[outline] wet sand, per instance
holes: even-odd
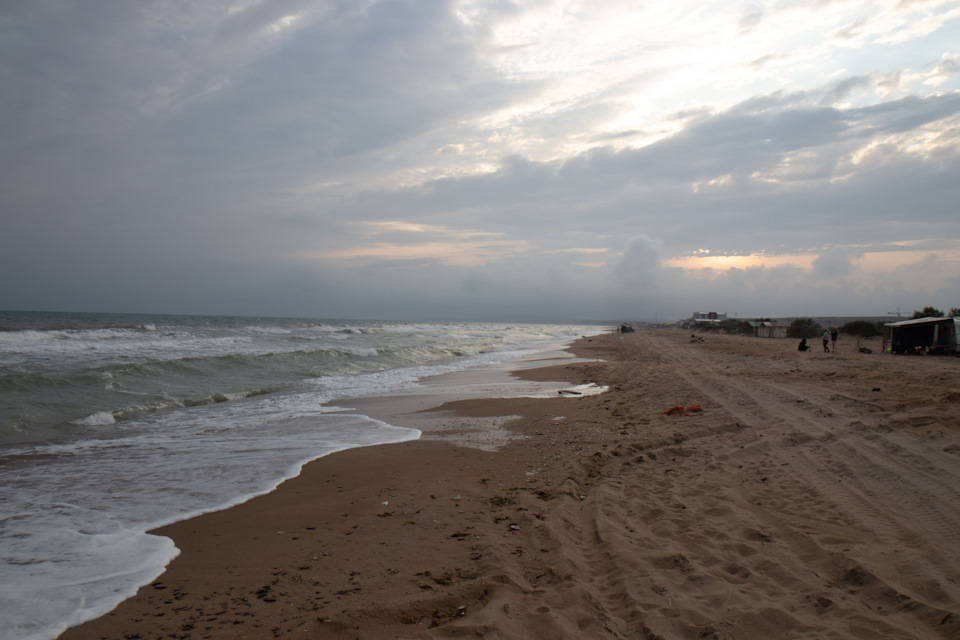
[[[407,412],[398,421],[425,426],[419,441],[344,451],[318,460],[267,496],[155,531],[173,538],[182,552],[161,577],[111,613],[63,633],[63,640],[106,638],[638,638],[642,639],[897,638],[960,638],[960,358],[896,356],[859,351],[843,336],[838,354],[795,352],[795,341],[716,336],[692,343],[688,332],[665,329],[581,339],[572,350],[579,356],[604,360],[520,371],[523,378],[610,385],[608,394],[576,398],[455,400],[429,413]],[[665,415],[664,410],[699,404],[703,411]],[[516,416],[490,424],[474,418]]]

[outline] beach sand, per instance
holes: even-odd
[[[842,335],[840,353],[797,353],[795,341],[711,335],[691,343],[689,331],[640,329],[636,334],[608,334],[578,341],[571,350],[579,356],[604,360],[522,371],[523,377],[610,385],[607,394],[577,398],[455,401],[431,413],[404,416],[408,424],[423,419],[425,434],[419,441],[344,451],[318,460],[275,491],[239,506],[163,528],[155,533],[172,537],[183,552],[158,579],[112,613],[64,633],[63,640],[139,638],[629,638],[633,639],[960,638],[960,358],[899,356],[856,351],[853,339]],[[454,445],[450,432],[478,430],[474,417],[520,416],[502,424],[501,448]],[[670,406],[696,404],[704,410],[666,416]]]

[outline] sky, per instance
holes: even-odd
[[[960,306],[960,2],[912,0],[660,1],[592,0],[4,0],[0,13],[0,309],[219,314],[398,319],[673,320],[716,310],[737,317],[874,316]]]

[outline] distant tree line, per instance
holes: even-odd
[[[713,332],[719,332],[736,335],[753,335],[754,332],[748,321],[736,319],[726,319],[719,322],[702,323],[696,325],[696,329],[700,331]]]
[[[839,332],[844,335],[868,338],[883,335],[884,321],[874,322],[863,320],[855,320],[838,327]],[[811,318],[797,318],[791,324],[787,331],[787,336],[795,338],[813,338],[820,337],[826,329]]]
[[[885,321],[874,322],[863,320],[856,320],[846,323],[838,328],[840,332],[845,335],[867,338],[883,336]],[[727,319],[717,323],[705,323],[696,327],[699,331],[716,332],[737,335],[754,335],[754,330],[749,321],[736,319]],[[817,338],[823,334],[824,328],[817,322],[811,318],[796,318],[787,330],[787,336],[793,338]],[[960,317],[960,307],[951,308],[948,314],[929,306],[920,311],[914,311],[912,318],[939,317]],[[770,318],[759,318],[757,322],[770,322]]]
[[[885,321],[873,322],[862,320],[855,320],[847,323],[838,328],[841,334],[859,336],[865,338],[883,336]],[[791,323],[787,333],[788,337],[803,338],[812,338],[821,336],[825,328],[811,318],[798,318]],[[914,311],[912,319],[946,317],[960,317],[960,307],[954,307],[946,314],[933,307],[925,307],[920,311]]]
[[[872,322],[860,320],[847,323],[838,329],[844,334],[868,338],[883,335],[885,322],[881,321],[877,322]]]
[[[928,317],[934,318],[939,317],[960,317],[960,307],[951,308],[949,312],[946,314],[940,310],[930,306],[922,308],[924,309],[920,311],[914,311],[912,319],[916,319]]]

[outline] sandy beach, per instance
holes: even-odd
[[[633,334],[607,334],[577,341],[572,353],[595,361],[523,370],[522,378],[609,385],[608,394],[542,399],[461,400],[396,418],[425,430],[419,441],[348,450],[317,460],[273,492],[235,507],[159,529],[183,551],[164,574],[110,614],[65,632],[61,640],[182,638],[622,638],[627,639],[960,638],[960,358],[881,355],[879,342],[862,342],[874,353],[860,353],[855,338],[841,336],[840,353],[797,353],[795,341],[709,335],[700,343],[681,330],[643,329]],[[484,440],[474,418],[500,418],[487,426],[506,437]],[[666,414],[673,406],[702,408]]]

